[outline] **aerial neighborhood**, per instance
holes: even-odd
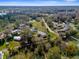
[[[6,6],[6,8],[4,7],[5,8],[0,7],[0,59],[79,59],[79,16],[78,18],[79,13],[79,9],[77,8],[71,7],[73,8],[69,7],[68,9],[68,7],[64,8],[66,7],[56,7],[52,6],[48,7],[41,6],[43,7],[31,7],[33,6],[27,7],[21,7],[15,6],[17,7],[12,7]]]

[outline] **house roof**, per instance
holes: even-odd
[[[33,27],[34,28],[30,29],[32,32],[36,32],[37,30],[37,29]]]
[[[16,29],[16,30],[12,30],[12,33],[19,32],[22,30]]]
[[[6,34],[2,33],[0,33],[0,39],[2,39],[6,37]]]
[[[14,40],[19,40],[17,41],[21,40],[21,36],[14,36]]]
[[[39,31],[38,30],[38,34],[43,35],[41,36],[45,36],[47,34],[45,32]]]

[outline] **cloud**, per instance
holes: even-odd
[[[79,2],[74,2],[78,0],[59,0],[61,1],[57,0],[48,0],[50,1],[46,0],[38,0],[40,1],[36,0],[38,1],[33,0],[35,1],[31,0],[27,1],[28,0],[24,1],[25,0],[21,1],[23,0],[17,1],[13,0],[15,1],[11,1],[7,2],[9,1],[4,2],[0,2],[0,6],[79,6]]]
[[[55,2],[49,1],[51,2],[42,2],[34,3],[30,2],[32,3],[24,2],[9,2],[11,3],[7,2],[0,3],[0,6],[79,6],[79,4],[78,3],[74,4],[76,3],[67,3],[65,2],[61,3]]]
[[[67,2],[75,2],[77,0],[64,0]]]

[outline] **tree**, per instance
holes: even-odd
[[[61,59],[60,50],[60,48],[56,46],[55,46],[51,48],[50,48],[48,52],[47,58],[50,59]]]
[[[0,45],[2,45],[6,42],[5,41],[4,39],[0,39]]]
[[[65,50],[65,52],[68,57],[72,57],[76,55],[76,51],[77,49],[76,45],[72,42],[69,42],[66,47]]]

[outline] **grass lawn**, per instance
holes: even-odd
[[[37,28],[39,31],[47,32],[46,28],[44,27],[46,26],[43,26],[41,21],[39,22],[36,21],[32,22],[33,27]]]
[[[8,47],[11,49],[13,49],[15,47],[20,46],[20,43],[15,41],[12,41],[10,42]],[[0,51],[6,48],[7,48],[6,45],[6,43],[5,43],[1,46],[0,47]]]
[[[20,43],[15,41],[12,41],[10,42],[8,47],[11,49],[13,49],[18,46],[20,46]],[[0,51],[2,51],[6,49],[7,47],[6,48],[6,43],[5,43],[1,46],[0,47]],[[7,59],[8,53],[9,53],[8,50],[2,53],[4,53],[3,59]]]
[[[26,53],[28,54],[20,53],[12,57],[11,59],[32,59],[32,57],[33,53],[29,52]]]
[[[53,39],[51,40],[56,40],[58,38],[57,35],[53,34],[55,33],[48,32],[48,35],[51,35],[49,36]]]
[[[12,41],[10,42],[8,47],[11,49],[13,49],[18,46],[20,46],[20,43],[15,41]]]
[[[46,32],[47,32],[47,30],[45,26],[42,26],[42,22],[41,21],[39,22],[35,21],[33,22],[32,23],[33,27],[34,27],[41,31]],[[51,35],[49,36],[53,39],[51,40],[54,40],[58,38],[56,34],[54,33],[49,32],[46,34]]]
[[[26,58],[25,54],[18,54],[12,57],[10,58],[13,59],[26,59]]]
[[[0,32],[3,32],[4,30],[5,29],[0,29]]]
[[[6,48],[6,43],[5,43],[1,46],[0,47],[0,51]]]
[[[79,56],[75,56],[71,59],[79,59]]]
[[[72,41],[70,41],[77,45],[79,42],[74,40]]]
[[[79,56],[75,56],[71,58],[65,56],[61,56],[61,59],[79,59]]]
[[[7,59],[8,55],[9,55],[9,51],[5,51],[7,52],[4,52],[3,59]]]

